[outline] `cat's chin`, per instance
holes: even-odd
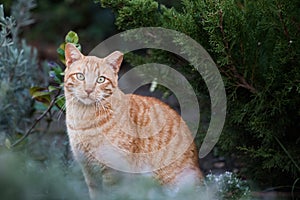
[[[79,99],[79,101],[83,104],[88,106],[89,105],[94,105],[95,104],[95,100],[93,100],[89,98],[84,98],[86,99]]]

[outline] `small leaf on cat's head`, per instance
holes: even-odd
[[[65,43],[69,43],[78,44],[79,40],[79,38],[76,32],[72,31],[69,31],[65,38]]]
[[[69,31],[67,35],[66,34],[64,43],[61,44],[57,50],[58,56],[59,54],[59,58],[65,65],[65,46],[67,43],[71,43],[75,45],[77,49],[79,49],[80,52],[81,50],[81,46],[82,45],[78,44],[79,40],[79,38],[76,32],[72,31]]]

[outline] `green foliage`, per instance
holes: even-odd
[[[11,137],[15,137],[19,134],[24,134],[24,129],[29,122],[32,111],[32,100],[28,91],[28,90],[35,82],[38,76],[37,71],[38,67],[37,60],[37,54],[36,50],[27,45],[24,40],[19,39],[20,28],[29,24],[32,22],[29,11],[34,7],[33,1],[19,0],[12,6],[12,12],[16,15],[12,17],[5,17],[2,4],[0,7],[0,54],[0,114],[0,135],[5,133]],[[17,11],[21,6],[23,12]]]
[[[35,120],[31,125],[31,127],[27,129],[27,131],[23,133],[21,137],[12,144],[10,140],[6,138],[5,143],[6,147],[9,148],[15,147],[22,143],[33,131],[36,125],[42,120],[47,117],[48,128],[53,119],[53,112],[59,110],[62,114],[65,109],[65,98],[63,94],[61,94],[63,90],[63,85],[64,73],[62,67],[58,64],[54,62],[50,62],[49,65],[50,69],[49,70],[49,81],[48,86],[32,86],[29,90],[30,95],[35,101],[35,106],[36,110],[40,111],[43,113],[38,117]],[[61,44],[57,51],[60,58],[63,63],[65,63],[65,58],[64,51],[66,43],[72,43],[78,47],[76,48],[82,49],[79,43],[78,45],[79,39],[78,35],[75,32],[71,31],[65,36],[65,42]]]
[[[120,30],[149,26],[159,26],[179,31],[190,36],[203,46],[213,58],[223,76],[228,97],[228,112],[226,126],[221,136],[219,144],[223,151],[229,154],[233,153],[238,155],[245,162],[247,169],[247,174],[265,184],[279,185],[284,183],[292,184],[295,179],[300,176],[300,151],[299,147],[300,113],[300,45],[299,36],[300,32],[299,1],[295,0],[290,1],[278,0],[271,1],[263,0],[254,1],[232,0],[220,0],[216,1],[204,0],[182,0],[182,8],[178,10],[160,5],[155,0],[98,0],[102,6],[112,8],[116,15],[116,24]],[[187,64],[182,64],[178,69],[185,73],[190,79],[194,73]],[[196,90],[204,92],[203,87],[199,86],[201,79],[199,76],[191,81]],[[133,63],[142,60],[137,55],[129,57]],[[168,55],[160,54],[166,60],[178,59]],[[148,57],[158,54],[147,54]]]
[[[64,110],[65,108],[65,101],[64,97],[61,93],[63,89],[63,83],[64,73],[62,67],[58,64],[54,62],[50,62],[49,64],[50,68],[49,72],[50,82],[48,86],[46,87],[35,86],[30,88],[30,94],[32,98],[39,102],[43,103],[49,111],[55,107],[59,109]],[[81,51],[81,47],[79,43],[79,38],[76,32],[70,31],[65,37],[65,41],[61,44],[57,50],[57,52],[62,63],[65,63],[65,54],[64,52],[66,43],[73,43]]]
[[[64,110],[65,108],[65,101],[64,97],[61,93],[63,89],[63,83],[64,73],[62,67],[58,64],[54,62],[50,62],[52,63],[49,63],[50,68],[49,75],[51,80],[52,80],[47,87],[41,87],[37,86],[31,87],[30,92],[32,98],[39,102],[43,103],[50,109],[55,106],[59,109]],[[72,43],[81,51],[81,47],[79,43],[79,38],[77,34],[73,31],[69,31],[67,35],[65,37],[65,41],[61,44],[57,50],[58,55],[62,63],[65,63],[65,52],[64,54],[66,42],[67,43]]]
[[[146,24],[151,26],[153,24],[157,23],[156,20],[158,20],[160,15],[157,11],[158,7],[158,3],[154,1],[144,0],[138,0],[134,1],[121,1],[117,2],[109,1],[101,1],[102,5],[107,6],[122,6],[122,10],[121,8],[118,13],[119,16],[116,21],[116,25],[120,27],[126,24],[126,28],[133,28],[137,26],[142,26]],[[131,20],[132,16],[139,16],[140,20],[139,21],[135,21]]]
[[[61,114],[65,109],[65,98],[63,94],[61,94],[63,90],[63,85],[64,73],[62,67],[58,64],[54,62],[50,62],[49,65],[50,68],[49,73],[49,82],[47,87],[41,86],[35,86],[31,87],[29,91],[32,98],[36,101],[36,105],[44,105],[42,106],[36,106],[42,113],[33,123],[30,129],[28,129],[24,135],[18,140],[11,145],[9,140],[6,144],[8,148],[17,146],[19,144],[25,139],[27,138],[37,124],[47,116],[49,116],[48,121],[48,126],[53,119],[53,111],[60,110]],[[76,32],[71,31],[66,35],[64,43],[61,44],[57,50],[61,62],[65,63],[65,55],[64,51],[66,43],[72,43],[78,47],[76,48],[82,49],[79,43],[79,38]]]

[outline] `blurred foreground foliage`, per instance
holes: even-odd
[[[88,192],[81,170],[77,164],[71,160],[66,163],[65,152],[60,144],[58,145],[60,138],[50,143],[47,139],[35,144],[34,149],[40,148],[43,150],[34,152],[32,147],[24,151],[14,152],[5,150],[0,148],[0,198],[12,200],[41,200],[55,199],[76,200],[89,199]],[[205,184],[196,191],[191,188],[186,188],[176,193],[165,190],[156,182],[150,177],[133,174],[124,174],[123,178],[115,185],[107,189],[102,191],[103,200],[137,200],[141,199],[150,200],[179,200],[186,199],[190,200],[194,199],[209,200],[213,199],[220,200],[253,200],[247,182],[239,180],[233,173],[227,172],[222,175],[211,175],[207,176]]]
[[[221,150],[227,155],[236,154],[244,163],[245,175],[252,179],[259,180],[261,184],[278,185],[293,185],[294,181],[300,176],[300,131],[300,42],[299,38],[300,32],[300,2],[296,0],[289,1],[281,0],[261,0],[255,1],[233,0],[220,0],[216,1],[204,0],[181,0],[182,5],[181,9],[169,8],[153,0],[97,0],[103,7],[112,8],[116,16],[116,24],[120,30],[125,30],[142,27],[163,27],[181,32],[191,37],[204,47],[212,57],[222,74],[226,89],[228,101],[228,110],[226,126],[218,143]],[[158,51],[151,50],[143,57],[136,55],[131,57],[131,63],[136,64],[155,60],[175,64],[183,61],[171,55]],[[195,77],[195,73],[187,62],[184,68],[182,64],[176,69],[184,73],[190,79],[194,89],[200,93],[207,93],[205,86],[199,75]]]
[[[49,157],[43,157],[46,155],[41,152],[46,150],[45,146],[39,146],[40,149],[39,156],[37,154],[33,156],[31,154],[28,150],[15,152],[0,149],[0,199],[21,200],[19,199],[27,200],[70,199],[88,199],[88,193],[80,169],[75,163],[69,162],[68,164],[64,163],[62,149],[52,149],[47,155]],[[44,141],[44,145],[49,144],[49,141]],[[50,143],[54,145],[54,142]]]

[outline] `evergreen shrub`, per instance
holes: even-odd
[[[183,0],[181,9],[169,8],[153,0],[96,0],[104,7],[112,8],[116,17],[115,23],[120,30],[125,30],[142,27],[162,27],[175,30],[186,34],[194,39],[206,49],[216,63],[223,77],[226,89],[228,103],[227,122],[218,144],[222,152],[229,155],[234,154],[238,156],[244,164],[245,175],[264,184],[279,185],[287,184],[291,186],[300,174],[300,137],[299,133],[300,127],[300,43],[299,39],[300,33],[300,2],[296,0],[287,1],[283,0],[259,0],[255,1],[237,0]],[[184,64],[176,68],[187,75],[196,90],[200,93],[205,93],[205,87],[201,86],[201,77],[193,71],[191,66]],[[172,60],[176,63],[182,63],[179,59],[169,54],[162,53],[152,50],[146,57],[158,56],[160,60]],[[130,56],[130,62],[138,63],[142,60],[138,55]]]

